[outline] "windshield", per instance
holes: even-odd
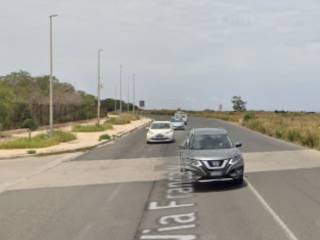
[[[228,136],[226,135],[194,135],[191,140],[190,145],[190,149],[197,150],[206,150],[223,149],[227,149],[232,148],[232,143]]]
[[[171,127],[169,123],[153,123],[150,128],[151,129],[170,129]]]
[[[172,117],[171,122],[182,122],[184,121],[180,118],[173,118]]]

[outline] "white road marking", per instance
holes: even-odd
[[[178,205],[177,201],[169,201],[169,204],[167,205],[160,206],[158,202],[154,201],[152,202],[150,202],[149,205],[148,210],[160,210],[164,209],[179,208],[192,207],[196,204],[193,203],[179,204]]]
[[[299,240],[295,235],[280,217],[272,208],[260,194],[255,188],[249,181],[246,177],[246,182],[249,188],[254,194],[263,206],[273,218],[279,225],[285,233],[288,239],[291,240]]]
[[[158,231],[159,232],[171,231],[178,230],[187,229],[194,228],[197,226],[194,224],[190,224],[192,225],[185,225],[177,226],[169,227],[159,228]]]
[[[197,236],[195,235],[144,235],[146,236],[142,236],[140,239],[157,240],[196,240],[197,238]]]

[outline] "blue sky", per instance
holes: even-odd
[[[227,109],[231,109],[230,99],[234,95],[241,95],[248,103],[248,108],[270,110],[279,109],[320,111],[319,99],[320,71],[320,2],[315,0],[176,0],[27,0],[1,0],[0,35],[0,75],[21,69],[28,71],[34,75],[48,74],[48,15],[56,12],[60,16],[54,20],[55,32],[55,74],[61,81],[70,82],[77,88],[95,94],[97,49],[103,47],[103,97],[114,97],[119,77],[119,65],[123,64],[123,96],[127,98],[127,84],[131,79],[132,73],[136,72],[137,92],[137,99],[145,99],[149,108],[160,108],[217,109],[220,103]]]

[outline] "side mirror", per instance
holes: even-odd
[[[236,142],[235,145],[236,148],[241,148],[242,147],[242,143],[238,142]]]

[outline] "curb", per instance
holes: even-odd
[[[23,158],[32,157],[36,157],[49,156],[62,154],[71,153],[82,152],[86,152],[98,147],[102,147],[104,145],[111,144],[113,143],[120,138],[125,136],[131,133],[136,130],[142,129],[143,128],[150,123],[150,121],[140,126],[138,126],[126,132],[126,131],[121,132],[116,135],[113,135],[111,139],[109,140],[99,142],[101,143],[93,144],[95,145],[85,147],[77,148],[70,150],[64,150],[52,152],[45,153],[27,154],[19,155],[8,157],[0,157],[0,161],[3,160],[7,160]]]

